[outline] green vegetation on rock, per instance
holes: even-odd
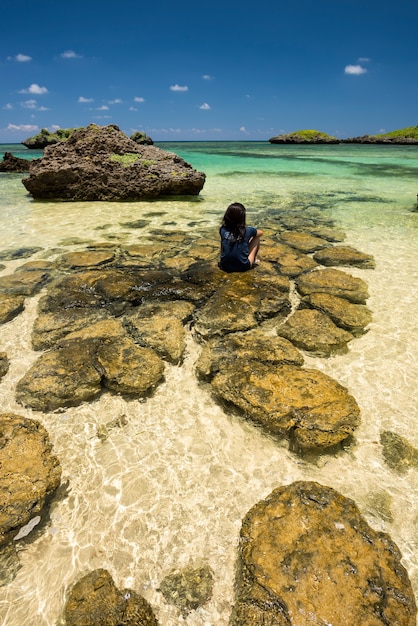
[[[39,133],[21,142],[24,145],[29,148],[36,149],[42,149],[47,146],[55,144],[59,142],[64,142],[68,140],[72,135],[75,131],[79,130],[79,128],[75,128],[59,129],[53,132],[48,131],[46,128],[42,128]]]
[[[112,154],[110,157],[110,161],[118,162],[127,167],[133,164],[138,162],[140,159],[140,155],[137,153],[127,153],[125,154]]]
[[[396,130],[390,132],[374,135],[380,138],[386,137],[384,138],[392,138],[399,137],[417,139],[418,141],[418,126],[411,126],[402,129]]]
[[[297,144],[302,143],[317,143],[321,144],[328,143],[338,143],[339,139],[320,131],[309,129],[304,130],[299,130],[294,132],[273,137],[269,141],[272,143],[287,143],[291,144],[293,143]]]
[[[321,139],[326,140],[335,140],[336,138],[321,131],[313,130],[305,129],[307,130],[300,130],[287,134],[289,135],[283,135],[290,138],[295,137],[309,141]]]

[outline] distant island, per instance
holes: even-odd
[[[41,150],[48,146],[67,141],[76,131],[81,130],[81,128],[76,128],[58,129],[52,133],[43,127],[40,132],[35,135],[24,140],[21,143],[29,149]],[[144,133],[145,132],[136,131],[129,137],[138,144],[143,145],[153,145],[153,140]]]
[[[351,138],[341,139],[316,130],[301,130],[286,134],[276,136],[269,139],[269,142],[273,144],[334,144],[345,143],[368,144],[388,144],[411,145],[418,145],[418,126],[413,126],[385,133],[373,135],[367,135]]]

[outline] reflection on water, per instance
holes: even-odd
[[[126,203],[32,203],[16,175],[0,175],[0,250],[29,246],[42,246],[36,258],[54,258],[59,252],[74,250],[94,241],[133,243],[165,230],[217,235],[218,223],[229,201],[239,200],[248,206],[249,222],[262,227],[275,209],[288,211],[290,216],[313,208],[335,221],[347,234],[345,242],[375,256],[376,270],[346,270],[368,282],[373,320],[368,333],[350,343],[348,354],[323,360],[306,356],[304,365],[320,369],[348,387],[360,407],[362,420],[351,448],[334,456],[324,456],[314,463],[290,453],[283,442],[277,442],[237,416],[225,413],[197,381],[193,370],[200,348],[189,335],[185,362],[181,367],[167,365],[165,382],[146,403],[105,394],[95,402],[48,415],[22,408],[14,399],[14,387],[37,356],[30,347],[30,335],[39,296],[27,299],[26,310],[11,322],[0,327],[0,349],[7,352],[12,366],[0,385],[3,409],[41,420],[48,431],[69,487],[52,505],[49,523],[18,546],[21,566],[14,580],[0,589],[0,615],[5,626],[54,626],[64,606],[66,590],[79,575],[98,567],[108,568],[119,588],[130,587],[146,596],[162,625],[226,626],[233,601],[234,570],[241,519],[253,504],[268,495],[275,487],[297,480],[315,480],[353,498],[372,527],[389,533],[398,545],[416,594],[418,590],[417,530],[418,470],[412,469],[402,475],[389,468],[382,458],[380,431],[393,430],[418,448],[416,393],[418,374],[418,334],[416,330],[418,214],[412,211],[417,191],[410,171],[418,172],[418,150],[368,146],[332,146],[294,150],[262,144],[169,144],[169,148],[209,175],[200,199]],[[177,568],[207,563],[216,575],[212,601],[183,619],[176,608],[167,604],[158,589],[161,580]],[[5,261],[3,274],[9,273],[25,261]],[[98,436],[98,429],[115,419],[106,439]],[[400,171],[398,176],[388,176],[389,169]],[[376,174],[380,159],[386,167]],[[293,176],[299,170],[310,176]],[[233,172],[247,172],[245,178]]]

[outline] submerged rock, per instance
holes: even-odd
[[[172,604],[180,609],[184,618],[193,610],[195,610],[209,601],[212,595],[214,580],[213,572],[209,566],[204,566],[196,568],[190,566],[166,576],[161,583],[159,589],[168,603]]]
[[[9,367],[9,360],[6,352],[0,352],[0,379],[4,377],[8,371]]]
[[[120,321],[105,319],[84,329],[67,335],[58,347],[42,354],[16,385],[16,400],[23,405],[42,411],[52,411],[60,407],[73,406],[94,399],[105,389],[118,393],[140,397],[150,393],[163,378],[164,368],[163,362],[153,350],[136,345],[127,334]]]
[[[299,366],[303,364],[303,356],[289,341],[281,337],[268,336],[259,330],[255,330],[245,333],[238,333],[230,334],[222,338],[213,339],[205,343],[196,365],[196,371],[200,378],[209,380],[227,364],[231,365],[238,364],[244,361],[257,361],[271,365],[286,364]]]
[[[152,145],[141,145],[130,139],[115,125],[100,127],[92,124],[85,128],[77,130],[65,141],[46,147],[42,158],[31,164],[28,178],[23,178],[22,183],[35,199],[45,199],[91,201],[99,200],[114,201],[149,199],[161,196],[180,195],[198,195],[205,183],[205,174],[196,171],[178,155],[163,150]]]
[[[369,295],[367,285],[362,279],[354,277],[340,270],[330,268],[310,272],[299,277],[296,281],[296,286],[300,294],[304,296],[319,292],[326,293],[349,300],[350,302],[364,305]]]
[[[59,460],[51,453],[52,447],[49,441],[48,433],[40,423],[12,413],[2,413],[0,417],[0,492],[1,496],[0,519],[0,545],[12,540],[18,533],[20,529],[36,516],[42,513],[45,503],[60,485],[61,471]]]
[[[344,387],[331,378],[319,371],[287,365],[272,365],[251,360],[237,359],[233,364],[226,362],[215,375],[211,382],[215,394],[221,399],[234,406],[245,416],[261,426],[269,433],[280,437],[288,436],[295,451],[323,451],[342,442],[352,434],[359,423],[359,408],[355,400]]]
[[[24,296],[18,295],[2,295],[0,298],[0,325],[8,322],[15,318],[16,316],[24,310],[24,304],[25,300]]]
[[[313,257],[317,262],[325,266],[338,266],[343,265],[374,269],[375,267],[375,262],[372,256],[361,252],[350,246],[334,246],[316,252]]]
[[[286,244],[304,253],[309,253],[326,248],[331,245],[327,240],[317,236],[308,233],[295,231],[287,231],[280,234],[280,239]]]
[[[38,292],[46,284],[50,277],[49,273],[42,270],[28,270],[16,272],[14,274],[6,275],[0,277],[0,293],[4,294],[30,296]]]
[[[228,278],[209,299],[204,306],[196,312],[194,330],[196,334],[203,338],[222,335],[232,332],[244,331],[256,327],[262,320],[277,316],[284,318],[289,314],[291,307],[288,293],[289,289],[288,280],[281,277],[258,274],[253,271],[240,274],[236,274]]]
[[[322,357],[327,357],[333,354],[345,354],[348,350],[347,345],[354,337],[352,334],[336,326],[328,316],[318,310],[308,309],[303,309],[295,311],[282,325],[277,327],[277,334],[289,340],[298,348],[308,351],[312,354]]]
[[[403,437],[391,431],[383,431],[380,436],[380,442],[382,446],[382,452],[385,461],[390,468],[398,471],[404,473],[411,468],[418,468],[418,449],[413,446]]]
[[[364,305],[351,303],[345,299],[325,293],[318,292],[304,297],[299,304],[300,308],[309,307],[316,309],[327,315],[336,325],[351,333],[356,336],[366,333],[366,328],[372,320],[372,312]]]
[[[109,572],[104,569],[97,569],[87,574],[74,585],[69,594],[64,611],[65,626],[158,626],[158,622],[150,604],[140,595],[130,589],[118,590]]]
[[[262,252],[263,261],[265,260],[270,262],[279,269],[280,274],[293,278],[310,271],[319,266],[317,265],[319,264],[310,257],[287,245],[280,243],[275,243],[268,245],[263,245]]]
[[[267,498],[254,506],[243,520],[240,538],[238,571],[236,581],[236,600],[230,626],[260,626],[264,625],[303,626],[309,623],[337,626],[357,625],[366,626],[416,626],[416,606],[411,584],[406,571],[401,562],[401,553],[388,534],[374,531],[362,517],[355,503],[329,487],[322,486],[317,483],[300,481],[275,489]]]

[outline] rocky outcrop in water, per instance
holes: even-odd
[[[0,163],[0,172],[23,173],[29,171],[29,168],[32,161],[27,159],[20,158],[15,156],[9,152],[5,152],[3,159]]]
[[[151,145],[141,145],[130,139],[115,125],[100,127],[92,124],[88,127],[75,131],[68,140],[46,147],[42,158],[30,164],[29,177],[22,180],[25,187],[35,199],[44,199],[90,201],[98,200],[107,201],[127,201],[156,198],[161,196],[198,195],[204,185],[206,175],[196,171],[179,156]]]
[[[269,139],[269,142],[273,144],[333,144],[340,143],[340,140],[325,133],[319,131],[309,130],[304,130],[276,136]]]
[[[318,624],[376,626],[416,626],[416,605],[410,582],[401,561],[401,554],[389,535],[374,531],[362,517],[355,503],[332,489],[313,482],[298,482],[276,489],[264,500],[255,505],[244,518],[240,535],[239,562],[236,583],[236,601],[230,626],[259,626],[266,625],[301,626],[309,623]]]
[[[52,453],[52,449],[47,432],[39,422],[11,413],[2,413],[0,417],[0,492],[1,496],[0,519],[0,546],[13,540],[21,528],[36,516],[41,515],[45,504],[60,484],[61,472],[59,461]]]
[[[97,569],[87,574],[74,585],[69,594],[64,611],[64,618],[65,626],[158,626],[158,622],[150,605],[142,596],[130,589],[118,590],[109,572],[104,569]]]

